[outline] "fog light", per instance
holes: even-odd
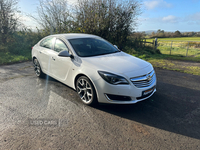
[[[108,100],[122,101],[131,101],[131,97],[127,96],[119,95],[105,94]]]

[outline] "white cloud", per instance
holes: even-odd
[[[77,0],[68,0],[67,2],[72,5],[77,3],[79,1]]]
[[[40,26],[30,17],[29,16],[22,13],[17,13],[16,16],[17,17],[19,18],[19,21],[27,27],[33,29],[33,30],[37,28],[36,27]]]
[[[150,0],[152,1],[149,0],[148,1],[144,1],[144,4],[146,8],[150,10],[151,9],[155,9],[157,7],[162,7],[160,8],[166,7],[164,8],[169,8],[173,5],[172,4],[165,2],[167,1],[161,0]]]
[[[172,15],[168,15],[168,16],[162,18],[162,21],[169,23],[176,23],[178,20],[178,18]]]
[[[153,9],[159,5],[159,1],[155,0],[156,1],[145,1],[144,4],[147,9]]]

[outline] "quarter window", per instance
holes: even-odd
[[[53,38],[47,38],[43,40],[40,44],[41,47],[46,47],[44,48],[52,49],[53,42]]]
[[[54,45],[54,50],[57,52],[63,51],[64,50],[69,52],[69,50],[67,46],[66,46],[64,42],[58,39],[56,39],[55,46]]]

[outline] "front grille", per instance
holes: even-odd
[[[154,71],[151,72],[145,75],[133,78],[131,78],[131,82],[138,88],[145,88],[151,86],[156,80],[156,76]]]

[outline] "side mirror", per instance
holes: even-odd
[[[68,57],[73,58],[73,55],[69,54],[68,52],[64,50],[65,51],[61,51],[58,55],[58,56],[63,57]]]
[[[118,48],[115,44],[114,47],[118,49]]]

